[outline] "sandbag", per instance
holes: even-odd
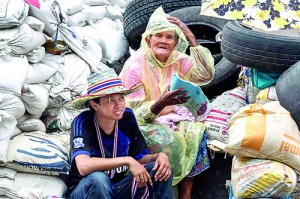
[[[128,41],[125,36],[123,32],[116,29],[116,23],[110,24],[110,21],[104,18],[97,23],[91,25],[97,32],[99,36],[98,41],[102,48],[102,51],[103,55],[102,60],[105,64],[107,61],[110,65],[115,63],[125,55],[128,51],[129,46]]]
[[[0,111],[0,163],[6,163],[7,161],[7,152],[8,148],[9,140],[14,134],[15,133],[14,129],[15,129],[17,123],[16,119],[12,116],[3,111]]]
[[[23,23],[24,20],[28,14],[29,8],[28,4],[23,0],[16,0],[12,1],[8,0],[2,0],[1,3],[0,18],[1,16],[0,25],[0,29],[9,28],[16,26],[18,26]]]
[[[27,53],[33,49],[44,44],[46,41],[44,34],[40,31],[37,31],[31,28],[27,23],[24,23],[19,26],[15,28],[0,30],[0,40],[4,40],[7,42],[8,48],[12,49],[11,50],[11,53],[15,55],[22,55]]]
[[[5,195],[11,198],[18,199],[49,198],[63,198],[67,190],[67,186],[62,179],[56,176],[51,176],[43,175],[28,173],[21,172],[17,172],[13,178],[14,179],[6,178],[2,178],[0,182],[0,195]]]
[[[63,0],[58,0],[58,1],[61,5],[67,15],[71,15],[82,10],[83,8],[83,1],[81,0],[72,0],[72,2]]]
[[[74,32],[71,27],[67,25],[68,21],[68,17],[61,5],[61,3],[56,0],[50,0],[46,2],[41,2],[40,1],[41,5],[40,9],[30,5],[30,9],[29,13],[33,16],[39,19],[45,23],[45,31],[52,37],[55,42],[65,42],[69,48],[89,64],[94,71],[97,71],[97,67],[102,57],[102,53],[101,48],[96,42],[91,39],[87,38],[87,36],[82,32]]]
[[[55,98],[59,96],[63,98],[67,103],[79,95],[87,86],[87,78],[91,72],[88,64],[78,56],[75,54],[68,54],[64,56],[58,55],[53,55],[47,53],[42,61],[42,63],[46,64],[52,67],[57,69],[57,72],[54,74],[50,92],[50,96]]]
[[[0,88],[0,111],[2,111],[12,116],[16,119],[18,119],[23,116],[25,112],[25,108],[24,104],[21,99],[20,95],[14,92],[10,91],[6,89]]]
[[[34,64],[38,63],[42,60],[45,55],[45,47],[41,46],[40,46],[38,47],[37,47],[28,52],[26,55],[29,63]]]
[[[68,23],[66,23],[70,26],[79,26],[81,27],[86,25],[86,20],[88,19],[85,13],[81,11],[79,12],[77,12],[71,15],[68,15]]]
[[[289,112],[280,105],[278,101],[273,102],[269,102],[263,105],[260,105],[256,103],[242,108],[232,117],[229,126],[229,141],[224,150],[229,153],[238,157],[248,157],[273,160],[283,163],[292,167],[300,175],[300,135],[299,130],[295,122],[291,117]]]
[[[57,70],[57,68],[53,67],[50,66],[42,63],[38,63],[34,64],[29,64],[29,68],[27,77],[26,78],[25,83],[30,84],[42,83],[43,82],[47,80],[55,74]]]
[[[62,8],[60,4],[53,0],[48,0],[50,1],[40,1],[40,8],[36,8],[35,6],[30,5],[29,10],[29,14],[34,17],[42,21],[45,25],[44,31],[48,34],[46,35],[52,36],[56,33],[57,29],[57,26],[61,23],[66,23],[67,21],[67,14],[66,14],[64,9]],[[59,19],[56,18],[59,16]]]
[[[297,175],[294,170],[290,167],[283,164],[275,161],[258,159],[246,158],[240,158],[234,157],[232,166],[231,177],[232,188],[235,198],[283,198],[288,197],[295,187],[297,182]]]
[[[37,115],[42,114],[45,109],[47,108],[49,101],[49,92],[47,88],[46,88],[41,84],[25,84],[23,87],[21,98],[23,101],[27,112],[33,115]]]
[[[268,87],[260,91],[259,92],[256,97],[256,102],[260,104],[264,104],[268,102],[274,101],[278,101],[278,99],[276,91],[276,87],[275,86],[271,86],[269,87]]]
[[[29,119],[19,123],[18,121],[17,127],[24,132],[31,132],[35,131],[46,132],[46,128],[44,123],[39,119],[31,118],[33,119]]]
[[[0,77],[0,87],[10,90],[17,93],[20,97],[21,93],[21,90],[27,76],[29,68],[28,63],[27,57],[23,55],[21,56],[16,56],[18,57],[12,56],[8,56],[4,59],[0,57],[0,72],[1,70]]]
[[[91,6],[98,6],[109,5],[109,2],[106,0],[83,0],[83,3]]]
[[[59,99],[61,99],[59,97],[55,98],[50,97],[49,102],[49,107],[44,111],[42,116],[41,118],[46,127],[47,131],[48,132],[63,131],[67,130],[71,128],[71,124],[75,117],[80,114],[83,110],[81,110],[73,109],[70,105],[71,101],[68,103],[63,104]]]
[[[206,127],[207,139],[210,140],[217,140],[223,143],[227,144],[228,142],[228,126],[232,115],[237,112],[240,108],[246,106],[246,94],[243,88],[238,87],[236,88],[228,91],[219,96],[214,100],[213,100],[211,104],[212,108],[207,117],[204,121],[203,121],[207,128]]]
[[[36,18],[32,16],[27,16],[25,20],[24,19],[24,23],[27,23],[33,30],[42,32],[44,30],[45,26],[45,24],[43,22]]]
[[[69,135],[61,135],[47,134],[44,132],[35,131],[35,132],[26,133],[22,133],[16,136],[11,138],[9,145],[7,156],[7,167],[18,171],[50,175],[65,175],[69,173],[69,152],[70,148],[69,141]]]
[[[106,12],[105,17],[106,17],[110,19],[123,19],[123,16],[120,10],[119,11],[116,7],[112,6],[106,6]]]
[[[106,11],[106,7],[104,6],[91,6],[85,5],[83,11],[85,13],[86,13],[87,20],[92,20],[90,21],[94,22],[103,18],[104,16],[105,18]]]

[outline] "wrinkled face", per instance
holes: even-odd
[[[126,105],[125,102],[125,97],[121,94],[112,94],[100,98],[100,102],[101,103],[97,104],[94,102],[90,102],[96,104],[91,104],[97,113],[102,119],[111,120],[117,120],[121,119],[125,110]]]
[[[149,47],[150,48],[151,48],[153,53],[158,60],[162,62],[166,62],[168,59],[168,58],[172,52],[174,50],[176,41],[175,40],[175,35],[173,31],[165,31],[167,32],[163,32],[157,33],[151,36],[151,38],[146,37],[146,41]]]

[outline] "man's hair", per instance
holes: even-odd
[[[98,104],[100,104],[100,97],[92,99],[91,100]],[[94,108],[89,104],[89,107],[90,111],[95,112]]]

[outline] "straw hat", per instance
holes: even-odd
[[[114,69],[107,69],[107,70],[96,73],[93,74],[88,77],[88,85],[87,94],[83,96],[77,98],[72,102],[71,106],[76,109],[81,109],[90,107],[89,106],[89,100],[100,97],[110,94],[114,94],[119,93],[125,95],[127,95],[137,91],[138,90],[142,87],[142,84],[137,84],[132,87],[133,88],[127,89],[122,84],[121,80],[115,72]]]

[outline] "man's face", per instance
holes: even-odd
[[[167,32],[162,32],[152,35],[150,39],[146,37],[146,41],[149,47],[150,48],[151,48],[153,53],[158,60],[162,62],[166,62],[168,58],[174,49],[176,41],[175,40],[175,35],[173,31],[165,31]]]
[[[99,114],[101,118],[111,120],[117,120],[121,119],[125,110],[126,105],[125,102],[125,97],[121,94],[112,94],[100,98],[100,102],[96,108],[97,114]]]

